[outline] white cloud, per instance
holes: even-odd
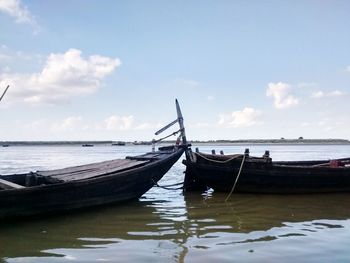
[[[123,116],[113,115],[105,119],[104,123],[107,130],[126,130],[130,129],[134,122],[134,117],[131,115],[127,116]]]
[[[350,66],[347,66],[346,71],[350,72]]]
[[[74,131],[72,132],[86,130],[93,128],[80,116],[70,116],[60,120],[53,120],[41,119],[33,121],[25,126],[24,125],[25,129],[38,130],[45,130],[48,132],[67,132]]]
[[[14,18],[15,18],[15,22],[18,23],[28,24],[34,27],[34,28],[36,32],[40,29],[34,17],[25,6],[23,6],[20,0],[0,0],[0,12],[2,12]]]
[[[257,125],[263,123],[257,120],[262,115],[261,111],[249,107],[245,107],[243,110],[239,111],[235,111],[230,114],[221,114],[219,117],[219,126],[230,127],[247,127]]]
[[[331,92],[328,94],[328,95],[332,97],[336,97],[345,95],[346,94],[338,90],[336,90]]]
[[[336,90],[329,92],[317,91],[311,94],[311,97],[314,98],[318,99],[328,97],[339,97],[345,95],[345,93],[341,91],[337,90]]]
[[[80,116],[70,116],[63,119],[50,120],[46,119],[42,119],[36,120],[24,126],[25,129],[38,130],[44,130],[44,129],[48,132],[53,132],[57,133],[64,132],[74,132],[89,131],[93,132],[98,131],[116,131],[135,130],[153,128],[149,125],[140,124],[140,125],[135,124],[134,118],[132,115],[124,116],[113,115],[103,120],[91,120],[85,119]]]
[[[100,87],[102,79],[113,71],[117,67],[121,64],[120,60],[96,55],[90,56],[87,58],[82,57],[80,50],[74,49],[70,49],[64,53],[53,53],[49,55],[43,68],[40,73],[27,74],[5,73],[0,75],[2,80],[0,84],[4,85],[11,84],[11,95],[13,99],[19,99],[25,102],[36,104],[43,103],[54,104],[60,102],[68,102],[72,97],[82,95],[94,93]]]
[[[325,96],[325,95],[323,91],[319,91],[312,93],[311,97],[314,98],[321,98]]]
[[[279,82],[277,83],[269,83],[266,91],[266,95],[269,97],[273,97],[274,99],[274,104],[275,108],[279,109],[283,109],[291,107],[296,105],[299,103],[299,99],[295,97],[295,96],[291,94],[291,87],[290,85],[286,83]]]
[[[82,123],[82,117],[78,116],[73,116],[66,118],[58,125],[57,126],[58,129],[67,130],[73,130],[82,128],[84,126]]]

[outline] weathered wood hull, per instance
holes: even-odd
[[[297,194],[320,193],[350,192],[350,167],[339,167],[335,168],[318,166],[323,161],[295,162],[272,162],[267,159],[248,159],[243,164],[241,173],[234,190],[235,192],[246,193],[281,194]],[[228,192],[232,189],[242,163],[242,157],[228,162],[223,162],[208,158],[200,160],[183,160],[186,167],[186,173],[185,188],[189,191],[193,189],[198,190],[202,190],[208,187],[212,188],[216,191]]]
[[[54,213],[76,209],[121,202],[133,199],[137,199],[154,186],[155,183],[159,181],[180,157],[184,153],[184,148],[180,148],[164,157],[150,162],[141,167],[137,167],[133,169],[104,175],[83,180],[78,180],[48,185],[29,187],[22,189],[0,190],[0,219],[9,218],[16,218],[46,213]]]

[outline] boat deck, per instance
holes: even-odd
[[[140,167],[152,161],[159,160],[165,158],[174,151],[157,151],[155,152],[150,152],[142,155],[131,157],[127,157],[124,159],[118,159],[95,163],[53,170],[43,171],[38,171],[34,173],[38,176],[42,176],[47,177],[63,182],[78,180],[82,180],[105,175],[113,173],[120,172],[135,168]]]
[[[81,180],[104,175],[117,172],[121,172],[133,168],[139,167],[149,162],[149,160],[140,161],[136,160],[124,159],[118,159],[116,160],[106,161],[98,163],[84,165],[53,170],[45,171],[38,171],[34,174],[41,176],[50,177],[64,182],[77,180]]]

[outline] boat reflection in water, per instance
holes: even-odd
[[[62,262],[72,260],[76,262],[114,261],[157,262],[219,262],[247,262],[251,261],[278,262],[301,262],[307,258],[307,262],[348,261],[350,257],[348,252],[350,225],[350,215],[349,194],[291,196],[234,194],[228,202],[224,201],[227,195],[222,193],[192,193],[182,196],[181,190],[171,192],[156,188],[138,202],[131,202],[121,206],[106,208],[65,216],[5,225],[0,226],[0,258],[8,262]],[[162,200],[156,199],[162,195]],[[331,238],[336,235],[336,240]]]

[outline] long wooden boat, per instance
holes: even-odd
[[[350,158],[331,160],[303,161],[285,161],[275,162],[267,155],[263,157],[253,157],[248,155],[250,153],[234,155],[224,155],[208,154],[190,151],[183,163],[186,165],[185,188],[187,191],[194,190],[202,190],[208,187],[214,189],[214,191],[228,192],[232,191],[242,193],[284,194],[332,193],[337,192],[350,192]]]
[[[180,124],[179,138],[182,138],[182,144],[165,147],[160,147],[157,151],[153,151],[142,155],[90,164],[47,171],[39,171],[22,174],[0,175],[0,219],[12,218],[16,218],[46,213],[53,213],[94,206],[110,204],[138,198],[144,194],[158,182],[181,156],[187,147],[182,115],[177,100],[176,104],[178,115],[176,122]]]
[[[137,199],[155,185],[180,157],[184,151],[184,147],[180,146],[148,153],[142,155],[114,160],[49,171],[40,171],[23,174],[4,175],[0,177],[0,218],[17,217],[42,213],[55,212],[80,208],[124,201],[132,199]]]

